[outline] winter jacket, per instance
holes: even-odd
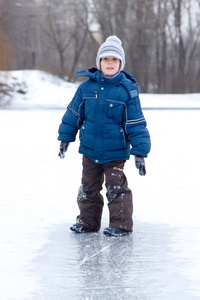
[[[128,160],[131,154],[146,157],[150,150],[150,138],[149,133],[146,127],[146,122],[141,109],[136,80],[128,73],[124,71],[119,73],[110,79],[105,78],[101,72],[96,67],[76,73],[77,76],[87,76],[89,79],[83,82],[78,88],[62,119],[61,125],[60,123],[58,140],[67,142],[71,142],[75,141],[76,135],[79,129],[80,146],[79,153],[83,154],[99,165],[110,161],[119,160]]]

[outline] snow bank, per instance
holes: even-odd
[[[0,72],[0,82],[6,84],[8,90],[8,94],[3,97],[1,95],[0,106],[10,108],[65,108],[73,96],[76,89],[76,85],[65,81],[56,76],[46,73],[46,72],[34,70],[34,71],[24,70],[26,71],[20,71]]]

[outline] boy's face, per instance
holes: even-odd
[[[107,57],[103,57],[100,62],[100,66],[102,73],[107,75],[109,76],[113,76],[119,72],[121,61],[117,58],[113,56],[105,56]]]

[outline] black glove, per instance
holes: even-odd
[[[143,176],[146,174],[146,170],[144,158],[141,156],[139,156],[135,155],[135,164],[137,169],[139,169],[139,173],[142,177]]]
[[[59,155],[61,159],[64,159],[65,157],[65,152],[66,152],[69,145],[69,144],[70,143],[66,142],[61,141],[60,146],[60,151],[58,155],[58,157]]]

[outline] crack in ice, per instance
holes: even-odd
[[[81,261],[80,266],[81,266],[87,261],[96,256],[100,253],[107,249],[109,246],[109,245],[106,246],[101,249],[101,250],[94,254],[88,257],[87,256]]]
[[[114,242],[112,242],[108,245],[105,246],[97,252],[90,256],[89,257],[85,256],[83,260],[80,262],[79,266],[85,265],[83,264],[88,261],[94,257],[98,255],[102,252],[106,250],[106,249],[110,247],[110,245],[116,242],[115,240]]]

